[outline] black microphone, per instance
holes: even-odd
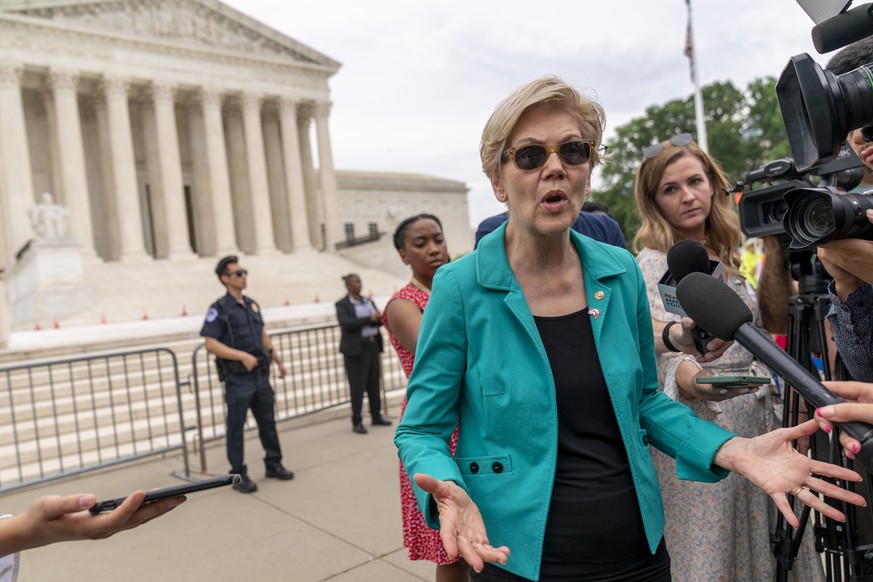
[[[666,287],[674,287],[690,273],[701,273],[709,275],[711,271],[711,265],[708,254],[705,248],[700,242],[693,240],[680,240],[669,249],[666,257],[668,269],[661,281],[667,278]],[[712,338],[704,329],[697,327],[690,332],[694,340],[696,349],[703,355],[707,354],[706,346]],[[662,300],[666,300],[663,293]]]
[[[873,34],[873,4],[865,4],[851,9],[826,20],[814,26],[811,33],[814,46],[818,52],[822,54],[842,48],[852,43],[863,39]]]
[[[677,296],[682,306],[692,319],[715,336],[726,341],[734,339],[784,379],[808,402],[817,408],[828,405],[847,402],[829,391],[816,376],[793,359],[766,334],[753,325],[751,311],[737,294],[721,281],[700,273],[691,273],[682,280],[677,287]],[[837,423],[847,433],[861,443],[861,451],[855,454],[855,458],[870,471],[873,467],[873,426],[860,422]]]

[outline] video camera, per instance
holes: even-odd
[[[739,204],[741,226],[746,236],[789,235],[791,250],[806,250],[833,240],[852,238],[873,239],[873,227],[865,217],[865,211],[873,208],[873,196],[841,193],[858,185],[865,170],[845,140],[850,131],[860,129],[865,140],[873,143],[873,61],[841,75],[824,70],[806,53],[791,58],[777,81],[776,91],[793,159],[778,160],[748,174],[745,180],[737,183],[737,192],[757,182],[780,183],[744,193]],[[824,44],[831,51],[873,33],[873,3],[845,12],[849,2],[843,2],[836,14],[820,22],[812,32],[817,47]],[[848,29],[852,37],[839,46],[832,46],[839,41]]]

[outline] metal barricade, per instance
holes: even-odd
[[[274,350],[278,353],[286,369],[286,378],[279,378],[277,365],[271,366],[271,384],[276,395],[276,422],[310,414],[349,403],[350,397],[342,357],[339,352],[340,328],[337,323],[318,326],[290,329],[269,333]],[[222,383],[218,379],[214,358],[201,344],[192,353],[190,386],[196,409],[196,438],[201,464],[199,470],[206,473],[205,444],[225,436],[225,407]],[[386,391],[406,388],[406,379],[394,350],[386,340],[381,362],[382,379],[381,383],[383,408],[387,407]],[[245,430],[256,428],[250,414]]]
[[[185,408],[176,356],[170,349],[157,348],[0,366],[0,493],[133,460],[179,450],[182,454],[184,476],[190,475],[185,440]]]

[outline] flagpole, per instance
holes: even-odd
[[[690,61],[691,78],[694,90],[694,100],[696,124],[697,142],[699,146],[703,151],[708,152],[708,144],[704,114],[704,107],[702,94],[698,80],[696,57],[693,39],[692,16],[691,0],[686,0],[687,10],[687,31],[685,53]]]

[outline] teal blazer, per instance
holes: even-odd
[[[416,472],[455,482],[469,493],[481,512],[491,545],[511,548],[506,570],[537,581],[557,457],[557,416],[555,387],[550,365],[530,309],[505,257],[504,225],[482,240],[477,250],[438,269],[419,333],[415,365],[407,389],[408,404],[394,439],[410,479]],[[585,278],[588,307],[600,312],[590,316],[599,358],[627,454],[650,550],[654,553],[663,536],[664,522],[662,499],[648,447],[650,443],[676,459],[679,478],[709,482],[723,478],[728,472],[712,465],[717,449],[734,434],[698,418],[690,409],[659,392],[650,312],[644,279],[630,252],[569,232],[580,257]],[[414,486],[419,506],[430,526],[439,529],[438,512],[429,495]],[[456,458],[451,457],[448,444],[457,420],[460,427]],[[579,410],[581,416],[597,411]]]

